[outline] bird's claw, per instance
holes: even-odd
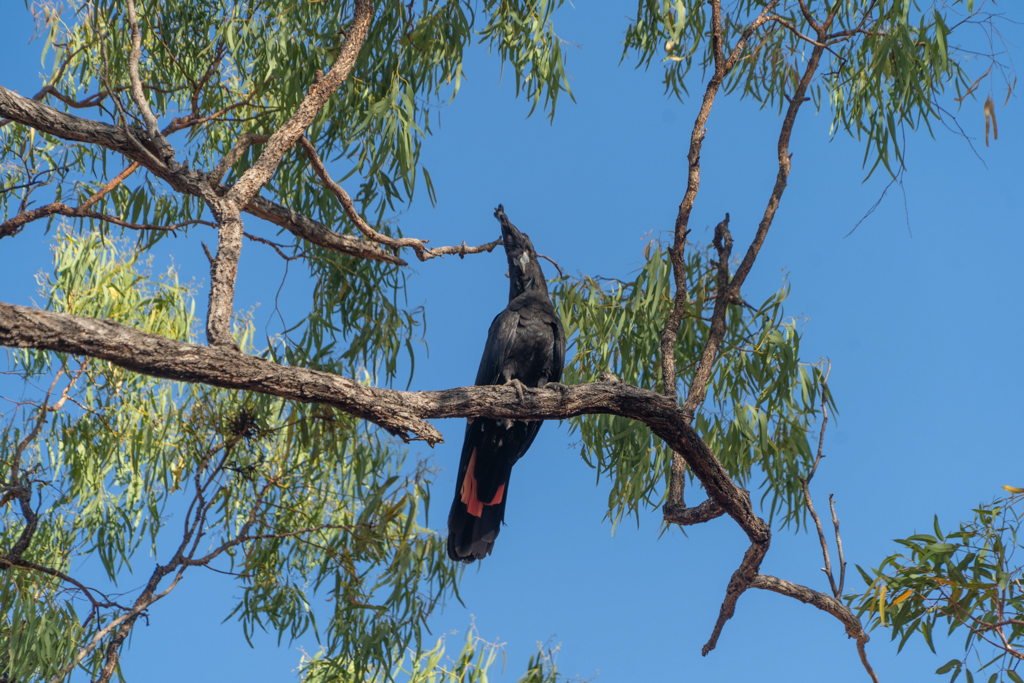
[[[525,390],[527,387],[519,380],[515,378],[507,380],[506,384],[515,388],[519,402],[522,406],[525,402]]]

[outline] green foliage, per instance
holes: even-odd
[[[558,94],[563,90],[573,99],[569,84],[559,37],[555,34],[551,18],[552,12],[562,5],[563,0],[539,0],[532,2],[521,0],[492,0],[485,4],[490,15],[488,23],[481,31],[482,41],[488,41],[492,47],[496,46],[503,62],[512,65],[515,74],[517,95],[522,91],[531,103],[530,115],[543,100],[545,110],[550,103],[550,117],[553,121]]]
[[[408,683],[487,683],[489,669],[494,663],[500,650],[500,646],[482,641],[471,627],[467,632],[465,641],[461,650],[454,658],[446,657],[446,647],[444,639],[440,639],[432,649],[416,653],[410,653],[397,665],[397,669]],[[359,677],[346,661],[327,658],[322,651],[304,658],[300,668],[304,683],[328,683],[356,681],[374,683],[387,680],[384,676],[368,679]]]
[[[789,288],[782,288],[755,310],[731,305],[726,318],[726,332],[710,383],[710,398],[696,414],[695,428],[733,477],[744,486],[758,471],[764,478],[763,502],[767,501],[770,516],[780,513],[783,525],[799,521],[803,503],[799,477],[807,474],[814,459],[807,435],[817,416],[821,398],[822,366],[799,361],[800,329],[784,316],[783,305]],[[661,329],[672,307],[671,263],[666,250],[648,248],[645,262],[632,282],[600,282],[592,278],[561,281],[554,292],[574,354],[564,373],[566,383],[594,382],[602,371],[613,372],[621,381],[661,392]],[[617,523],[624,514],[637,514],[641,505],[658,506],[664,499],[673,454],[644,424],[612,415],[574,417],[570,425],[582,438],[581,454],[599,475],[610,478],[609,515]],[[709,320],[713,307],[716,269],[709,252],[691,248],[686,261],[688,301],[676,344],[677,392],[688,389],[710,329]]]
[[[311,245],[307,250],[314,279],[311,310],[308,316],[295,327],[302,331],[299,339],[288,344],[280,361],[350,375],[365,372],[376,380],[391,382],[397,375],[403,350],[412,365],[407,381],[412,382],[412,372],[415,368],[415,343],[426,330],[426,317],[422,308],[406,309],[406,271],[397,268],[383,267],[374,262],[328,251]]]
[[[419,179],[434,200],[429,174],[419,164],[420,150],[442,106],[452,102],[464,79],[464,52],[475,38],[492,45],[510,66],[533,111],[540,104],[553,115],[558,93],[569,90],[561,46],[550,19],[559,2],[528,4],[491,0],[478,7],[465,0],[425,0],[417,5],[392,0],[378,7],[370,32],[350,77],[305,133],[325,159],[341,166],[340,182],[358,186],[353,195],[362,210],[376,216],[376,228],[383,234],[401,236],[397,223],[382,218],[412,200]],[[353,10],[352,0],[299,3],[288,0],[262,2],[173,0],[159,3],[138,2],[142,43],[141,75],[147,96],[182,161],[197,169],[211,170],[244,134],[270,134],[292,115],[318,71],[332,65]],[[298,337],[288,354],[317,365],[328,353],[387,382],[395,380],[403,353],[414,364],[414,346],[424,324],[423,312],[405,306],[406,275],[393,266],[351,258],[303,242],[290,248],[316,283],[309,313],[283,321]],[[142,122],[127,94],[130,35],[124,2],[74,2],[62,12],[43,6],[43,61],[52,73],[46,84],[59,93],[47,102],[73,113],[124,124],[122,111],[138,126]],[[32,195],[80,205],[124,168],[100,146],[66,143],[16,124],[0,128],[0,156],[4,163],[0,212],[12,216]],[[91,209],[137,224],[179,227],[176,234],[189,234],[208,212],[194,195],[167,192],[161,181],[140,170],[100,199]],[[284,206],[344,233],[356,230],[333,196],[312,182],[306,157],[299,152],[286,155],[264,194]],[[253,164],[263,147],[249,148],[223,181],[230,183]],[[109,223],[76,217],[77,227],[108,235]],[[143,231],[138,244],[147,249],[168,235],[163,231]],[[101,108],[75,108],[66,103],[77,101]],[[106,94],[108,86],[116,90],[117,104]]]
[[[207,565],[235,575],[240,598],[232,614],[250,637],[256,629],[268,629],[287,640],[313,633],[329,658],[346,662],[357,678],[390,673],[409,646],[418,651],[425,620],[439,600],[453,594],[456,569],[446,558],[443,540],[420,525],[429,507],[429,471],[405,464],[405,453],[378,432],[335,410],[199,385],[170,383],[132,373],[102,361],[27,352],[16,355],[16,368],[28,383],[57,378],[49,403],[26,404],[13,418],[0,440],[0,461],[10,468],[16,457],[29,480],[39,521],[23,559],[39,567],[74,575],[87,557],[98,558],[111,590],[95,584],[88,595],[49,573],[23,565],[0,572],[0,628],[12,635],[9,668],[13,679],[50,678],[61,667],[68,666],[97,631],[124,614],[135,594],[111,602],[104,597],[129,577],[150,576],[157,564],[171,567],[172,576]],[[62,236],[55,251],[55,276],[44,284],[49,308],[88,317],[106,317],[148,332],[193,342],[190,295],[171,271],[156,280],[140,268],[138,252],[91,237]],[[11,548],[26,526],[18,505],[0,507],[3,548]],[[82,666],[94,676],[103,664],[103,647],[87,651]],[[251,352],[251,327],[239,327],[240,344]],[[30,427],[41,420],[42,432],[33,440],[16,418]],[[55,396],[63,391],[70,399],[57,408]],[[174,588],[169,576],[158,589]]]
[[[890,628],[893,640],[900,637],[899,650],[917,632],[935,652],[934,635],[945,624],[947,637],[957,633],[964,636],[964,655],[949,661],[937,670],[939,674],[951,673],[951,683],[962,673],[970,682],[977,674],[989,674],[988,681],[1021,681],[1019,651],[1024,635],[1024,569],[1015,555],[1020,547],[1018,536],[1024,516],[1024,494],[1017,494],[977,507],[971,521],[960,523],[955,531],[943,532],[936,516],[932,534],[923,533],[896,540],[905,550],[885,559],[878,567],[867,570],[858,567],[867,587],[863,594],[847,596],[860,615],[868,615],[871,628]]]
[[[697,57],[705,71],[711,63],[712,55],[706,48],[704,37],[708,27],[709,14],[706,3],[681,0],[638,0],[636,16],[627,28],[624,44],[623,60],[633,53],[643,68],[649,68],[654,58],[660,58],[664,68],[664,81],[666,92],[680,99],[688,93],[685,83],[685,77]]]
[[[38,582],[5,580],[4,575],[0,574],[0,604],[5,609],[0,621],[0,681],[51,680],[60,674],[61,665],[77,655],[77,646],[82,634],[79,618],[72,607],[56,596],[60,588],[58,579],[42,579]],[[15,539],[4,533],[0,533],[0,543],[9,548]]]
[[[462,649],[453,657],[448,655],[445,640],[441,638],[432,649],[414,653],[410,651],[397,666],[404,682],[411,683],[487,683],[489,674],[500,653],[504,657],[501,644],[485,642],[477,634],[472,626],[467,632]],[[304,683],[351,682],[379,683],[386,681],[385,677],[359,678],[347,662],[327,658],[322,651],[312,656],[304,657],[300,667]],[[525,674],[519,679],[519,683],[556,683],[561,680],[555,660],[558,648],[539,646],[539,651],[529,658]]]
[[[289,403],[269,397],[155,380],[99,361],[24,350],[13,355],[13,366],[33,397],[9,414],[0,451],[5,468],[25,472],[40,523],[32,532],[18,504],[0,508],[5,549],[25,532],[32,540],[22,559],[52,572],[17,565],[0,572],[0,628],[12,644],[0,662],[2,674],[18,680],[56,677],[81,654],[84,669],[94,676],[104,664],[107,635],[88,645],[103,627],[113,627],[140,594],[108,601],[103,585],[88,593],[55,576],[76,573],[93,556],[111,588],[142,572],[165,591],[185,572],[209,565],[236,575],[238,602],[231,614],[248,636],[263,628],[287,640],[309,635],[324,647],[307,676],[391,679],[406,655],[420,681],[439,674],[420,638],[433,607],[454,593],[456,572],[437,536],[423,527],[430,501],[430,472],[382,434],[333,409]],[[420,150],[439,114],[464,85],[464,53],[474,40],[488,43],[507,62],[532,108],[553,112],[560,92],[569,92],[562,48],[550,18],[559,1],[539,6],[496,0],[423,0],[419,4],[393,0],[377,5],[369,35],[349,78],[305,132],[379,232],[399,236],[397,224],[383,218],[411,202],[418,186],[434,199],[430,176],[420,164]],[[140,70],[147,99],[182,163],[209,172],[244,134],[271,134],[292,115],[320,70],[332,68],[352,16],[353,0],[243,2],[231,0],[137,1],[142,47]],[[315,282],[308,312],[283,320],[286,331],[263,353],[274,360],[384,382],[393,382],[425,327],[424,312],[406,305],[406,273],[388,264],[356,259],[301,242],[277,247]],[[48,308],[88,318],[107,318],[148,333],[195,344],[192,291],[179,283],[174,270],[153,278],[145,254],[169,233],[143,230],[131,246],[105,221],[70,216],[56,236],[55,272],[40,282]],[[47,104],[117,126],[142,124],[127,91],[130,38],[126,6],[118,0],[73,1],[62,6],[40,5]],[[42,199],[81,205],[122,172],[125,163],[99,146],[65,142],[14,123],[0,128],[0,208],[5,218]],[[196,196],[168,191],[162,181],[143,170],[131,174],[89,208],[134,224],[175,227],[175,236],[206,229],[210,213]],[[356,230],[333,197],[312,180],[304,155],[289,153],[262,195],[342,233]],[[473,680],[485,680],[493,650],[459,655]],[[263,149],[250,147],[222,180],[229,185],[250,167]],[[242,349],[253,353],[253,326],[239,318],[235,331]],[[34,384],[52,382],[51,391],[33,391]]]
[[[865,165],[871,163],[869,174],[881,163],[891,175],[903,165],[902,126],[913,129],[939,119],[938,101],[951,83],[960,96],[971,87],[971,78],[948,44],[951,31],[947,23],[952,8],[940,5],[929,11],[919,11],[910,0],[885,4],[870,14],[871,30],[859,39],[841,44],[826,82],[834,117],[833,130],[841,129],[866,140]],[[837,16],[837,30],[853,30],[856,26],[856,15],[843,12]]]
[[[496,48],[535,109],[542,101],[553,113],[559,91],[569,92],[563,53],[550,16],[561,2],[529,4],[490,0],[479,9],[465,0],[424,0],[417,6],[392,0],[377,8],[371,30],[351,75],[306,133],[325,159],[344,163],[343,181],[354,176],[359,184],[356,200],[378,217],[414,196],[421,145],[431,129],[431,111],[455,98],[464,78],[463,56],[474,37],[474,22],[484,21],[479,37]],[[259,2],[172,0],[139,5],[143,52],[140,70],[155,113],[179,132],[169,138],[192,168],[212,169],[243,133],[270,134],[292,115],[318,71],[329,67],[336,57],[354,4],[350,0],[298,3],[288,0]],[[99,91],[128,83],[129,31],[123,2],[75,2],[62,13],[46,7],[44,60],[53,71],[48,83],[67,100],[87,101]],[[34,172],[45,172],[68,163],[88,180],[73,188],[81,202],[109,180],[107,153],[91,146],[71,146],[14,125],[0,132],[5,157],[14,152],[29,159],[19,173],[4,179],[12,187]],[[144,182],[123,185],[96,204],[97,211],[132,217],[131,221],[166,225],[194,219],[201,209],[190,196],[161,196]],[[298,153],[286,157],[268,189],[278,202],[329,225],[348,224],[330,193],[308,191],[307,161]],[[115,122],[135,109],[121,88],[119,107],[105,106]],[[235,166],[234,175],[244,172],[263,148],[256,146]],[[65,187],[55,187],[59,199]]]
[[[951,86],[961,100],[976,88],[976,80],[991,74],[982,67],[970,77],[967,66],[980,54],[951,42],[954,27],[959,28],[957,39],[972,40],[966,30],[990,23],[992,17],[968,0],[925,2],[906,0],[879,3],[871,0],[853,0],[835,3],[808,3],[819,24],[825,21],[827,11],[835,11],[821,65],[808,93],[817,111],[830,105],[834,117],[833,132],[843,130],[865,142],[865,165],[871,174],[881,163],[893,176],[903,164],[902,127],[930,126],[942,116],[939,102]],[[713,49],[709,31],[710,13],[706,3],[689,0],[638,0],[636,14],[627,30],[623,58],[632,57],[645,69],[657,59],[663,65],[665,91],[680,99],[687,94],[685,78],[695,61],[705,73],[714,70]],[[772,11],[773,18],[750,37],[725,82],[726,92],[739,91],[740,95],[780,109],[787,105],[801,78],[813,46],[810,40],[820,40],[795,0],[781,0]],[[723,7],[723,52],[727,58],[747,28],[767,4],[764,0],[741,0]]]
[[[445,663],[443,642],[428,650],[420,637],[434,606],[455,592],[456,574],[438,537],[420,525],[430,504],[430,473],[382,434],[333,409],[141,376],[97,360],[22,350],[11,357],[30,397],[11,411],[0,442],[0,463],[27,481],[39,519],[21,565],[0,569],[0,637],[10,645],[0,656],[0,677],[16,680],[55,679],[79,656],[88,675],[104,665],[104,649],[89,644],[128,610],[107,594],[141,572],[167,591],[184,572],[208,566],[235,574],[239,598],[231,614],[248,636],[263,628],[289,640],[309,634],[323,646],[301,669],[307,680],[485,681],[496,651],[470,634],[455,662]],[[400,237],[398,225],[384,218],[411,203],[418,187],[435,194],[420,152],[440,114],[465,85],[465,52],[475,39],[496,51],[530,105],[553,115],[561,92],[572,98],[562,45],[551,20],[562,0],[383,0],[351,75],[305,132],[378,231]],[[331,69],[351,20],[354,0],[144,0],[139,5],[144,91],[182,162],[209,172],[244,134],[272,134],[291,116],[321,69]],[[785,287],[755,308],[732,306],[706,401],[693,425],[738,482],[763,484],[762,503],[785,524],[802,520],[799,480],[813,461],[808,435],[823,399],[831,407],[820,364],[800,363],[800,327],[784,315]],[[834,126],[866,140],[865,164],[895,172],[902,162],[901,127],[929,126],[950,83],[963,98],[973,89],[950,36],[952,4],[850,1],[837,4],[832,41],[810,92],[816,108],[833,107]],[[344,256],[301,242],[279,248],[315,281],[309,309],[284,322],[285,334],[263,353],[276,361],[392,383],[425,327],[424,312],[406,307],[404,272],[393,266]],[[144,254],[169,232],[143,230],[131,248],[104,222],[80,216],[56,235],[55,274],[40,282],[48,308],[89,318],[108,318],[148,333],[195,344],[192,293],[172,269],[154,278]],[[660,331],[672,304],[670,261],[661,249],[652,250],[632,282],[561,281],[554,293],[574,347],[566,382],[594,381],[603,370],[641,387],[660,389]],[[41,30],[47,104],[118,126],[141,123],[127,92],[130,33],[122,0],[72,0],[59,8],[43,4]],[[892,557],[871,580],[881,620],[887,590],[904,590],[886,625],[929,635],[935,619],[968,607],[986,624],[994,590],[1014,590],[1016,574],[994,560],[1009,547],[1005,519],[1017,498],[945,538],[912,540],[912,561],[936,576],[931,594]],[[125,165],[98,145],[69,143],[13,123],[0,128],[0,211],[6,219],[41,199],[79,205],[110,183]],[[610,415],[573,419],[586,461],[610,481],[609,516],[615,521],[663,500],[672,453],[642,425]],[[636,16],[626,30],[624,52],[645,67],[662,62],[667,92],[682,98],[694,61],[706,71],[713,63],[707,3],[688,0],[638,0]],[[781,1],[727,76],[724,89],[781,109],[793,93],[811,48],[800,34],[814,34],[795,2]],[[92,210],[134,223],[199,230],[210,214],[195,196],[169,192],[161,180],[139,170],[94,203]],[[685,269],[689,298],[676,345],[677,389],[690,386],[708,331],[716,274],[708,253],[691,249]],[[284,157],[263,196],[342,233],[356,230],[330,193],[320,190],[300,152]],[[765,0],[740,0],[726,6],[722,47],[727,55]],[[0,541],[6,549],[29,530],[18,500],[0,503]],[[65,578],[95,556],[110,587],[85,591]],[[542,652],[530,660],[524,682],[557,680],[552,654]],[[230,185],[259,158],[260,145],[249,148],[222,181]],[[235,329],[241,348],[253,353],[253,328],[242,318]],[[942,603],[941,592],[966,575],[961,592]],[[977,626],[969,650],[994,631]]]

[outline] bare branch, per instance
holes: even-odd
[[[818,41],[802,33],[793,23],[786,19],[777,15],[771,15],[769,19],[785,28],[802,40],[818,47],[827,47],[826,43]]]
[[[401,266],[408,265],[405,261],[373,243],[333,231],[321,223],[257,195],[243,209],[246,213],[261,218],[289,231],[300,238],[327,249],[359,258],[375,260]]]
[[[840,568],[840,577],[836,597],[840,598],[844,589],[845,579],[845,569],[846,565],[840,533],[840,523],[836,513],[835,504],[833,494],[829,494],[829,499],[832,519],[834,526],[835,536],[837,544],[838,559]]]
[[[810,494],[808,484],[813,473],[809,477],[801,479],[801,483],[805,501],[816,527],[824,559],[824,567],[822,570],[827,576],[833,595],[838,598],[841,595],[839,589],[834,579],[831,567],[830,558],[827,541],[825,537],[820,519],[814,508]],[[815,463],[815,469],[821,458],[820,455]]]
[[[53,406],[49,405],[50,397],[65,372],[62,368],[56,374],[41,403],[38,407],[38,413],[32,428],[15,447],[10,463],[10,471],[9,482],[2,487],[8,491],[4,498],[13,497],[19,501],[22,515],[25,519],[25,525],[18,539],[4,556],[0,557],[0,570],[6,569],[10,565],[21,562],[22,556],[30,545],[38,524],[38,516],[31,506],[32,489],[29,482],[23,482],[20,475],[22,458],[25,451],[39,436],[49,413],[59,411],[67,400],[73,386],[84,370],[79,370],[62,392],[59,400]]]
[[[863,665],[874,683],[878,683],[878,679],[867,659],[864,646],[870,639],[857,618],[848,607],[839,600],[808,588],[773,576],[758,574],[751,583],[751,587],[775,592],[811,605],[834,616],[844,625],[847,635],[856,640],[858,651]]]
[[[799,4],[801,12],[808,23],[815,32],[820,32],[822,28],[811,13],[807,4],[806,5],[806,0],[799,0]]]
[[[404,247],[412,248],[420,261],[426,261],[433,258],[449,254],[458,254],[460,258],[468,254],[489,252],[501,244],[501,239],[476,247],[467,247],[464,241],[462,245],[431,248],[426,247],[427,241],[414,238],[393,238],[382,234],[374,229],[360,216],[347,192],[330,177],[314,146],[305,136],[300,136],[299,142],[306,154],[314,170],[326,187],[336,196],[348,217],[364,235],[376,242],[397,251]]]
[[[750,587],[759,575],[758,570],[769,548],[770,540],[770,535],[764,541],[752,543],[744,555],[740,565],[730,579],[719,615],[708,642],[701,649],[704,657],[714,649],[726,622],[734,616],[736,605],[741,595]]]
[[[345,36],[338,59],[326,75],[318,70],[315,81],[291,118],[271,135],[255,164],[248,169],[224,197],[206,197],[206,201],[218,224],[218,250],[211,266],[210,292],[206,330],[209,344],[235,348],[230,323],[233,312],[234,289],[242,244],[243,224],[239,215],[242,208],[252,200],[273,175],[285,153],[312,123],[328,100],[346,79],[355,63],[369,30],[373,15],[372,0],[356,0],[352,26]]]
[[[13,560],[9,560],[0,556],[0,568],[12,567],[40,572],[54,577],[71,584],[80,590],[90,602],[94,610],[106,607],[115,607],[117,605],[108,601],[100,601],[94,598],[91,591],[84,585],[72,577],[60,571],[21,559]]]
[[[716,75],[724,70],[723,36],[721,10],[721,0],[710,0],[712,15],[712,28],[711,33],[712,49],[714,64]]]
[[[823,458],[823,441],[828,420],[827,403],[827,381],[831,368],[830,362],[821,384],[822,399],[821,397],[822,417],[817,455],[810,473],[804,478],[800,479],[805,502],[815,524],[824,558],[824,567],[822,571],[826,574],[833,594],[838,599],[841,595],[841,590],[836,584],[831,567],[830,558],[827,541],[823,529],[820,518],[816,512],[809,490],[809,485],[815,474],[819,464]],[[834,515],[834,505],[832,505],[833,517]],[[830,494],[830,504],[833,499]],[[836,531],[838,540],[838,527]]]
[[[666,522],[686,526],[701,524],[717,518],[725,514],[725,510],[712,499],[708,498],[695,507],[687,508],[672,507],[667,504],[663,507],[664,518]]]
[[[100,190],[79,206],[78,211],[86,211],[100,199],[119,185],[136,170],[140,167],[140,163],[135,161],[107,183]],[[2,236],[2,230],[0,230],[0,236]]]
[[[737,290],[730,287],[729,266],[733,241],[729,228],[729,213],[716,227],[713,242],[717,252],[715,305],[713,311],[707,339],[696,371],[683,406],[684,413],[693,416],[706,399],[707,387],[712,375],[713,366],[726,331],[726,316],[729,305],[733,303],[734,295]]]
[[[721,12],[720,0],[712,0],[712,37],[715,71],[708,84],[692,131],[687,159],[688,165],[687,187],[679,207],[674,228],[674,241],[670,251],[675,288],[673,308],[663,328],[661,340],[663,392],[674,400],[676,396],[676,377],[674,350],[679,326],[683,319],[687,297],[685,266],[685,243],[689,233],[688,222],[700,184],[700,155],[706,130],[706,124],[719,88],[745,48],[750,37],[767,19],[779,1],[769,1],[760,14],[743,32],[728,59],[723,59]],[[676,510],[685,509],[684,497],[686,464],[685,459],[678,453],[673,453],[667,505]],[[687,420],[692,419],[692,409]]]
[[[208,199],[207,204],[217,223],[218,241],[216,254],[211,263],[211,274],[206,329],[207,340],[210,345],[227,347],[237,349],[231,330],[230,322],[233,315],[234,290],[242,244],[243,224],[237,204],[229,198]]]
[[[559,274],[559,277],[565,277],[558,263],[549,257],[545,255],[541,254],[537,254],[538,258],[542,258],[550,262],[556,269]],[[499,240],[496,242],[500,244],[501,240]],[[463,247],[465,247],[465,242],[463,242]],[[462,258],[462,254],[460,254],[460,258]]]
[[[805,68],[801,80],[792,97],[781,129],[777,147],[779,168],[776,181],[763,216],[755,236],[733,278],[731,285],[737,296],[752,267],[768,233],[786,187],[791,166],[789,143],[797,114],[806,97],[806,93],[825,48],[821,46],[815,46]],[[822,30],[827,30],[827,25],[832,22],[830,18]]]
[[[775,592],[811,605],[830,614],[843,623],[846,628],[846,633],[852,638],[865,642],[869,640],[859,621],[849,608],[838,599],[806,587],[769,575],[758,574],[750,585],[754,588]]]
[[[879,683],[879,679],[873,670],[867,658],[865,646],[866,641],[857,640],[857,649],[863,666],[874,683]]]

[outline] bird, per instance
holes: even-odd
[[[511,223],[500,204],[493,213],[501,225],[502,241],[508,262],[509,304],[491,323],[475,382],[478,386],[508,384],[514,386],[521,401],[527,388],[543,388],[549,384],[560,385],[565,356],[566,338],[563,326],[550,299],[545,278],[530,238]],[[452,560],[468,563],[490,556],[504,518],[512,467],[530,448],[542,424],[541,420],[526,421],[477,417],[467,421],[454,498],[448,520],[447,553]]]

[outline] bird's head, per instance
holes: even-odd
[[[510,280],[510,301],[520,294],[531,289],[540,288],[547,292],[546,280],[538,261],[536,252],[528,235],[519,231],[508,219],[503,210],[503,206],[499,205],[495,210],[494,215],[501,223],[502,239],[509,266],[508,276]]]

